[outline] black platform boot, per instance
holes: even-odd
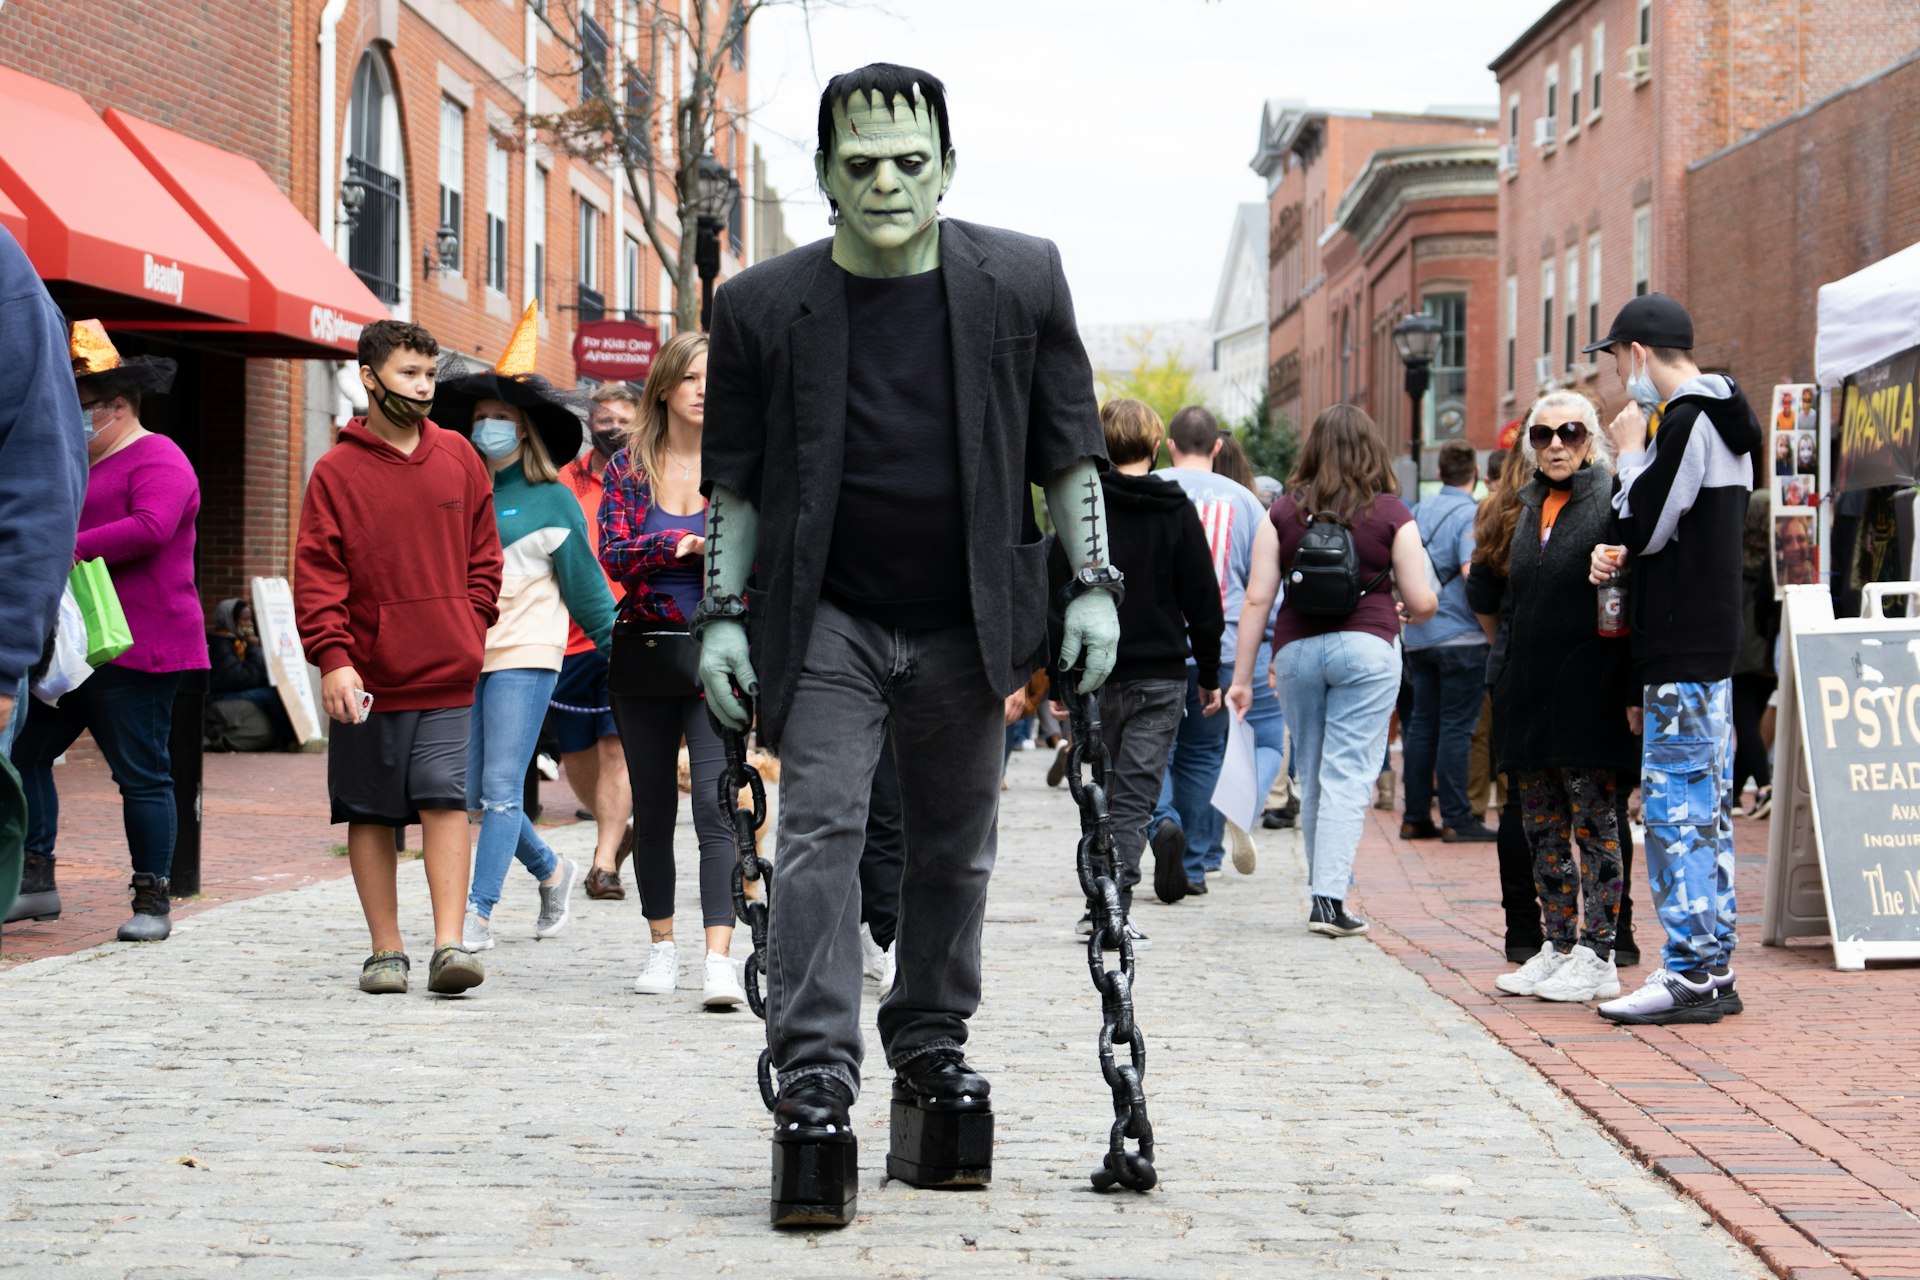
[[[16,902],[5,918],[5,924],[23,920],[50,921],[58,918],[61,912],[61,904],[55,881],[55,859],[50,855],[27,852],[24,857],[20,887]]]
[[[118,940],[139,942],[164,940],[171,934],[169,881],[146,873],[134,873],[131,882],[133,916],[118,929]]]
[[[845,1226],[851,1222],[857,1210],[858,1161],[857,1147],[848,1112],[853,1099],[851,1090],[837,1078],[810,1074],[780,1093],[774,1112],[770,1220],[774,1227]]]
[[[898,1071],[892,1089],[888,1175],[919,1187],[977,1187],[990,1183],[993,1129],[989,1082],[970,1067],[957,1049],[928,1052],[908,1062]]]

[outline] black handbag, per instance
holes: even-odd
[[[700,693],[699,670],[700,646],[685,628],[650,629],[641,624],[619,623],[614,626],[609,669],[609,692],[614,696],[671,697],[691,696]]]

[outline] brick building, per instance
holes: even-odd
[[[585,162],[547,144],[525,118],[561,112],[580,101],[581,76],[567,43],[594,51],[621,100],[653,112],[645,141],[660,161],[665,249],[676,254],[670,110],[690,74],[686,39],[652,39],[657,0],[276,0],[213,6],[198,0],[106,0],[77,22],[65,0],[13,0],[0,8],[0,118],[51,122],[73,153],[55,156],[25,128],[0,129],[0,210],[70,316],[100,315],[123,352],[172,355],[181,365],[175,393],[147,405],[145,421],[180,442],[202,478],[198,580],[206,604],[243,592],[250,576],[288,574],[304,476],[347,414],[365,405],[351,357],[361,322],[387,314],[424,322],[447,348],[490,365],[529,299],[541,304],[540,373],[574,386],[571,339],[581,317],[670,310],[674,286],[618,170]],[[744,189],[751,160],[745,120],[748,32],[727,25],[738,6],[705,0],[722,70],[713,154]],[[721,278],[748,260],[746,213],[740,201],[721,240]],[[186,280],[164,301],[151,286],[155,261]],[[143,260],[148,269],[112,276],[99,264]],[[251,174],[242,204],[224,198]],[[311,311],[261,301],[311,300]]]
[[[1327,294],[1341,310],[1333,317],[1334,332],[1353,334],[1350,401],[1368,410],[1398,454],[1414,439],[1402,364],[1393,345],[1392,329],[1412,311],[1426,311],[1442,321],[1442,335],[1417,433],[1424,446],[1461,437],[1482,450],[1492,447],[1496,437],[1494,315],[1498,287],[1496,258],[1497,144],[1489,141],[1433,142],[1376,150],[1336,206],[1322,248]],[[1437,453],[1422,447],[1423,479],[1436,480]]]
[[[1690,274],[1688,299],[1698,332],[1697,356],[1703,365],[1728,371],[1750,388],[1814,380],[1816,290],[1920,241],[1920,60],[1919,51],[1690,166],[1686,186]]]
[[[1269,400],[1274,412],[1303,428],[1323,409],[1340,401],[1367,404],[1383,360],[1371,324],[1392,299],[1374,296],[1369,269],[1358,269],[1358,246],[1335,263],[1326,257],[1340,233],[1336,219],[1343,199],[1379,151],[1432,144],[1483,143],[1490,140],[1494,124],[1491,111],[1479,115],[1469,109],[1439,109],[1417,114],[1323,109],[1285,100],[1270,100],[1263,109],[1259,149],[1251,164],[1267,181],[1269,230]],[[1389,208],[1413,187],[1404,181],[1408,170],[1379,171],[1377,193]],[[1385,254],[1401,233],[1370,225],[1369,247]],[[1400,378],[1394,375],[1392,403],[1398,405]],[[1420,301],[1409,290],[1401,296],[1416,306]],[[1337,283],[1333,276],[1335,264],[1345,267]]]
[[[1601,334],[1619,306],[1638,293],[1661,291],[1697,306],[1693,253],[1713,248],[1690,231],[1689,167],[1847,85],[1915,45],[1916,17],[1912,0],[1859,0],[1845,4],[1809,4],[1778,0],[1561,0],[1489,64],[1500,82],[1502,161],[1499,207],[1499,249],[1504,291],[1500,333],[1503,413],[1518,414],[1538,392],[1554,386],[1587,385],[1611,408],[1625,402],[1610,362],[1584,362],[1577,349]],[[1704,291],[1719,289],[1725,278],[1700,267]]]

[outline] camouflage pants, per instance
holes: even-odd
[[[1561,950],[1569,950],[1578,942],[1605,959],[1613,948],[1624,884],[1622,852],[1616,817],[1617,784],[1612,771],[1567,768],[1550,771],[1524,770],[1514,776],[1525,834],[1533,855],[1535,885],[1542,906],[1545,936]]]
[[[1662,959],[1667,970],[1695,972],[1730,962],[1735,945],[1736,914],[1732,828],[1732,749],[1730,680],[1645,685],[1642,791],[1647,882],[1667,937]]]

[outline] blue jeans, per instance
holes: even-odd
[[[1270,645],[1263,642],[1258,652],[1252,682],[1252,703],[1245,721],[1255,731],[1256,749],[1256,776],[1257,792],[1263,807],[1285,761],[1285,731],[1284,716],[1277,692],[1267,686],[1267,678],[1272,665]]]
[[[0,729],[0,755],[10,755],[11,744],[18,735],[27,715],[31,698],[27,680],[24,676],[19,679],[16,687],[12,692],[14,696],[14,706],[7,725]]]
[[[1645,686],[1642,788],[1646,881],[1667,937],[1663,950],[1663,966],[1673,972],[1696,972],[1730,963],[1736,942],[1735,862],[1731,818],[1733,795],[1731,680],[1711,682],[1679,682]]]
[[[1186,843],[1184,866],[1189,882],[1202,881],[1208,870],[1220,867],[1224,860],[1224,822],[1211,800],[1225,753],[1229,727],[1228,712],[1223,709],[1211,716],[1203,716],[1196,670],[1188,670],[1184,718],[1179,725],[1150,830],[1171,817],[1183,831]],[[1218,678],[1223,689],[1233,680],[1233,664],[1221,664]]]
[[[1404,734],[1405,819],[1416,823],[1430,818],[1437,783],[1439,806],[1444,826],[1455,829],[1481,819],[1468,795],[1469,759],[1486,688],[1487,643],[1408,649],[1405,660],[1413,690],[1413,706]]]
[[[173,705],[182,677],[180,672],[150,673],[110,663],[97,669],[82,685],[62,697],[60,706],[37,705],[11,747],[11,758],[21,776],[28,807],[26,852],[52,856],[58,833],[58,797],[52,771],[53,762],[85,730],[92,734],[122,795],[124,828],[133,871],[168,879],[177,833],[175,801],[169,749]]]
[[[509,669],[481,674],[473,706],[468,769],[468,807],[482,812],[469,901],[472,912],[487,919],[499,899],[509,862],[516,858],[540,881],[552,876],[558,864],[557,856],[539,837],[522,804],[526,776],[558,672],[538,669]]]
[[[1398,644],[1361,631],[1338,631],[1290,642],[1282,647],[1277,658],[1280,697],[1293,738],[1301,810],[1299,820],[1308,860],[1312,895],[1344,900],[1353,881],[1352,868],[1378,772],[1379,761],[1400,687],[1401,665]]]

